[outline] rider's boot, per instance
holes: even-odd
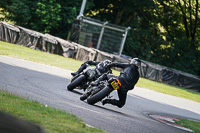
[[[75,76],[80,73],[74,72],[71,73],[72,76]]]
[[[72,72],[71,75],[74,76],[75,76],[83,71],[86,67],[85,63],[84,65],[83,63],[80,68],[79,68],[77,72]]]

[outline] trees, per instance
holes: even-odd
[[[156,63],[167,66],[198,75],[200,75],[200,22],[199,20],[200,16],[200,8],[198,0],[141,0],[103,0],[99,1],[95,0],[87,0],[85,11],[85,15],[115,24],[128,27],[129,26],[131,27],[126,42],[123,52],[123,54],[144,59]],[[0,14],[4,15],[6,20],[11,20],[16,22],[16,24],[21,26],[41,32],[49,33],[56,36],[66,39],[67,35],[71,28],[71,24],[78,14],[81,6],[82,0],[48,0],[50,1],[42,0],[0,0]]]
[[[61,19],[59,14],[61,10],[60,11],[61,6],[57,3],[56,4],[56,0],[48,0],[50,1],[42,0],[29,0],[31,1],[23,0],[1,0],[0,3],[2,9],[2,13],[4,16],[4,18],[2,19],[10,20],[14,21],[16,25],[18,25],[31,29],[41,32],[45,33],[46,32],[50,32],[51,29],[58,26],[58,23]]]
[[[1,0],[0,3],[0,12],[3,16],[4,17],[0,16],[0,20],[4,20],[6,21],[11,20],[15,22],[15,24],[20,26],[44,33],[49,33],[55,36],[62,37],[60,38],[66,39],[67,35],[71,28],[71,24],[78,14],[81,6],[82,0],[72,0],[74,1],[68,0],[18,0]],[[86,9],[91,7],[92,5],[93,7],[93,0],[88,0],[86,7]]]
[[[164,39],[165,37],[165,42],[167,42],[163,47],[163,52],[162,56],[163,65],[164,65],[178,69],[183,71],[192,73],[198,75],[200,75],[200,47],[199,38],[200,40],[199,33],[200,29],[199,28],[199,11],[200,9],[198,0],[162,0],[160,4],[160,6],[156,11],[156,13],[155,13],[158,17],[157,24],[158,22],[163,29],[162,36]]]
[[[109,22],[117,25],[126,26],[130,24],[133,19],[143,12],[143,10],[150,8],[154,8],[155,6],[154,2],[153,1],[145,0],[124,0],[126,1],[120,0],[102,0],[100,1],[94,1],[94,6],[88,10],[87,15],[98,18],[102,20],[104,19],[109,21]]]
[[[73,19],[77,16],[77,12],[78,12],[81,5],[82,0],[77,0],[73,1],[69,0],[47,0],[49,1],[43,0],[1,0],[0,3],[0,14],[2,14],[4,18],[0,18],[2,20],[10,20],[14,21],[16,25],[18,25],[34,30],[44,33],[49,33],[56,36],[66,39],[67,38],[67,34],[70,29],[70,26],[73,21]]]
[[[129,32],[123,53],[132,57],[136,56],[149,61],[188,72],[198,75],[200,75],[200,62],[199,25],[199,4],[198,0],[156,0],[150,1],[128,0],[124,1],[120,0],[104,0],[102,1],[94,1],[95,5],[93,8],[88,11],[88,15],[93,17],[98,18],[104,21],[107,20],[112,23],[125,26],[131,26],[132,29]]]

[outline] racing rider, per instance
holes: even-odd
[[[104,74],[97,79],[96,81],[91,83],[94,86],[98,85],[102,80],[108,80],[114,77],[115,78],[117,78],[121,83],[121,87],[117,90],[118,94],[119,100],[113,99],[106,99],[102,101],[102,103],[103,105],[108,104],[108,103],[116,106],[120,108],[121,108],[125,105],[128,91],[134,89],[135,84],[138,82],[139,76],[138,68],[141,66],[141,62],[138,58],[134,58],[129,62],[131,63],[110,63],[112,64],[108,65],[108,68],[115,67],[123,68],[122,69],[121,73],[120,71],[120,76],[116,76],[112,74]]]
[[[70,73],[72,74],[70,75],[74,76],[80,73],[85,69],[86,69],[88,65],[92,65],[96,66],[97,75],[95,77],[96,79],[101,76],[101,75],[105,73],[109,70],[107,66],[112,63],[111,62],[111,61],[107,59],[102,62],[94,61],[88,61],[82,64],[80,68],[79,68],[77,72]]]

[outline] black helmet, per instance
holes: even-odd
[[[140,59],[136,58],[135,58],[131,59],[131,60],[130,64],[134,64],[135,66],[140,67],[141,66],[141,62]]]
[[[107,59],[103,61],[104,65],[105,66],[109,66],[107,65],[111,64],[111,61]]]

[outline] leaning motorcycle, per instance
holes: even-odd
[[[98,75],[102,75],[101,74],[97,69],[93,67],[88,65],[86,69],[82,70],[84,71],[82,72],[81,73],[76,75],[73,77],[72,76],[71,82],[67,87],[68,90],[71,91],[76,88],[80,89],[84,89],[85,90],[94,79],[95,81],[95,77],[98,73]]]
[[[112,91],[120,89],[121,85],[120,81],[119,80],[115,78],[112,78],[107,81],[101,81],[97,86],[93,86],[91,85],[87,88],[87,92],[80,97],[80,100],[84,100],[87,99],[87,103],[92,105],[100,101],[106,97],[106,96],[108,97]]]

